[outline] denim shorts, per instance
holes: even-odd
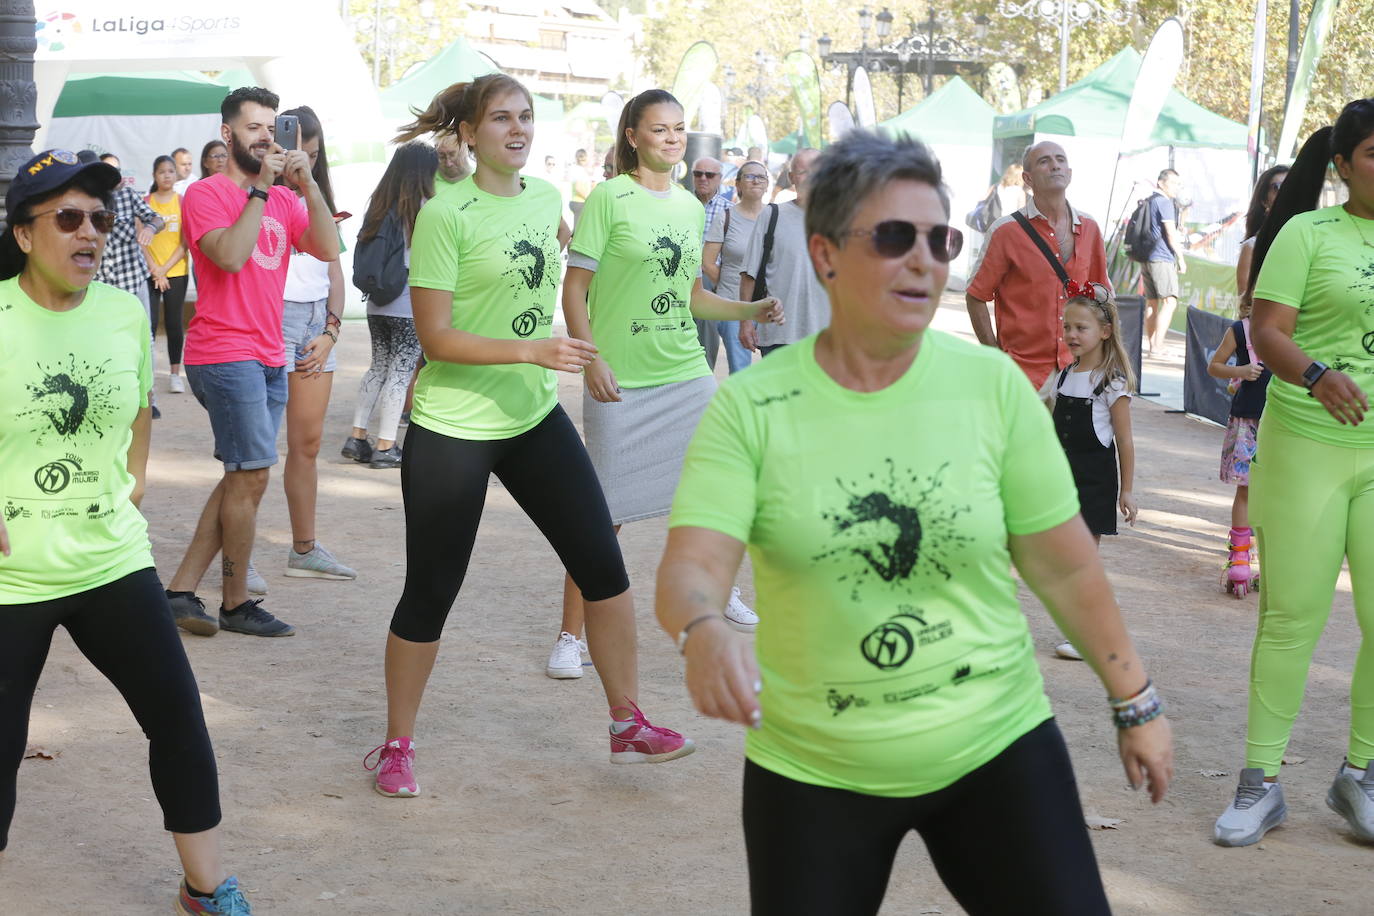
[[[226,471],[252,470],[273,466],[278,460],[276,444],[287,397],[287,367],[267,367],[256,360],[200,365],[186,364],[185,371],[192,393],[209,414],[214,438],[214,456],[223,463]]]
[[[288,300],[284,302],[283,322],[284,354],[288,371],[294,371],[297,360],[303,357],[305,348],[324,331],[327,314],[327,298],[312,302],[295,302]],[[335,372],[336,360],[332,348],[322,371]]]

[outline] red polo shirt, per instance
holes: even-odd
[[[1062,340],[1062,311],[1067,296],[1052,266],[1013,216],[1003,216],[990,228],[980,262],[967,289],[967,294],[984,301],[993,301],[998,344],[1021,367],[1038,390],[1052,372],[1073,362]],[[1072,281],[1107,283],[1106,257],[1100,228],[1092,218],[1070,207],[1075,253],[1063,266]],[[1021,211],[1055,253],[1060,249],[1052,226],[1031,198]]]

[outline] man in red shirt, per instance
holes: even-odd
[[[973,330],[981,343],[1007,351],[1038,390],[1051,373],[1073,361],[1062,340],[1062,312],[1066,297],[1064,286],[1050,262],[1012,214],[1007,214],[990,226],[982,256],[966,292],[966,304]],[[1065,195],[1073,174],[1062,146],[1045,140],[1030,147],[1024,155],[1024,178],[1029,196],[1026,206],[1019,211],[1055,255],[1071,281],[1107,283],[1106,257],[1101,230],[1092,218],[1070,206]],[[995,303],[996,327],[994,331],[987,306],[988,300]]]

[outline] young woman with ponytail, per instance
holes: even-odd
[[[1251,470],[1251,514],[1258,539],[1264,578],[1251,670],[1246,759],[1235,798],[1215,824],[1215,840],[1225,846],[1254,844],[1287,816],[1277,775],[1303,696],[1310,658],[1327,620],[1343,560],[1349,563],[1356,616],[1364,635],[1351,682],[1351,724],[1347,754],[1326,797],[1327,805],[1346,819],[1357,838],[1374,841],[1374,772],[1367,769],[1374,754],[1374,423],[1365,423],[1374,379],[1374,98],[1348,103],[1334,125],[1313,133],[1291,167],[1256,241],[1252,271],[1254,348],[1273,374]],[[1350,198],[1342,205],[1316,209],[1330,162],[1348,188]]]
[[[400,143],[430,133],[455,134],[475,153],[475,171],[423,206],[412,233],[409,281],[415,327],[428,361],[417,381],[401,476],[406,519],[406,582],[390,626],[385,657],[388,715],[386,740],[378,749],[376,790],[385,796],[417,796],[412,738],[420,700],[436,657],[442,628],[465,575],[492,473],[547,537],[581,591],[586,606],[589,644],[610,708],[611,761],[617,763],[664,762],[693,752],[693,743],[678,733],[651,725],[636,705],[637,665],[634,605],[625,568],[600,486],[575,427],[559,405],[554,371],[581,372],[598,354],[587,340],[551,337],[561,244],[566,237],[559,191],[543,179],[522,176],[534,132],[532,97],[523,85],[504,74],[490,74],[443,91],[397,138]]]
[[[668,514],[690,438],[717,387],[691,319],[782,321],[782,305],[772,296],[753,302],[725,299],[702,288],[699,275],[706,213],[695,196],[672,180],[672,171],[685,155],[686,133],[683,108],[670,92],[654,88],[632,98],[622,110],[614,148],[617,177],[596,186],[585,203],[570,249],[562,302],[570,333],[602,348],[584,373],[583,425],[589,452],[616,525]],[[570,582],[566,584],[562,628],[546,672],[570,670],[582,613]],[[730,620],[735,628],[752,631],[754,623]]]

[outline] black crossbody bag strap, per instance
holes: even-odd
[[[779,204],[769,204],[770,213],[768,225],[765,234],[760,264],[755,279],[753,301],[757,301],[768,295],[766,277],[766,272],[773,247],[779,211]]]
[[[1053,253],[1043,238],[1034,228],[1029,220],[1019,210],[1013,214],[1016,220],[1042,253],[1054,270],[1062,285],[1066,286],[1070,282],[1070,278],[1060,260]]]

